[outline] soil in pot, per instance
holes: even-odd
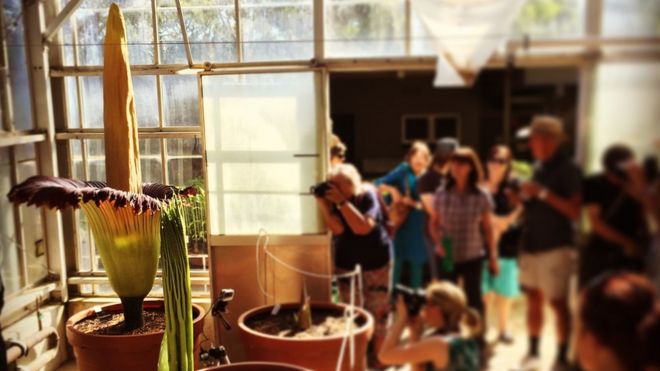
[[[102,316],[89,317],[77,323],[73,327],[77,330],[86,334],[101,335],[139,335],[163,332],[165,329],[165,314],[163,311],[143,310],[144,320],[144,325],[140,328],[127,331],[124,325],[124,318],[123,313],[113,313],[108,315]]]
[[[265,306],[252,309],[242,314],[239,319],[239,327],[247,360],[286,363],[318,371],[335,371],[346,329],[346,322],[334,322],[339,320],[343,321],[345,305],[312,302],[312,328],[318,329],[318,335],[300,332],[296,327],[293,315],[300,309],[300,303],[293,303],[281,304],[280,310],[276,315],[272,315],[273,306]],[[362,371],[366,369],[366,359],[367,345],[373,330],[373,318],[369,313],[360,308],[355,308],[357,316],[354,323],[355,366],[351,368],[348,348],[345,352],[341,366],[342,370]]]
[[[345,333],[348,319],[343,315],[343,311],[327,308],[312,310],[312,326],[305,330],[299,329],[296,321],[297,309],[293,308],[282,309],[275,315],[266,312],[258,314],[246,320],[246,325],[256,331],[266,334],[281,337],[286,337],[302,339],[307,338],[315,338],[329,336],[339,336]],[[354,321],[353,329],[358,328],[365,323],[363,318],[358,316]]]
[[[150,326],[149,317],[160,312],[163,320],[158,331],[130,333],[121,332],[123,316],[121,304],[110,304],[101,307],[106,318],[95,322],[96,316],[94,310],[88,309],[77,313],[70,317],[66,325],[67,339],[74,349],[79,371],[156,371],[158,362],[164,326],[164,302],[160,300],[148,300],[144,302],[145,315],[145,325]],[[193,303],[193,323],[195,340],[202,333],[203,325],[204,309]],[[94,331],[121,331],[113,334],[94,333]],[[199,344],[196,340],[195,347],[195,355],[199,349]],[[115,324],[107,326],[107,322],[113,322],[114,318]]]

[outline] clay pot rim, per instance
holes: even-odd
[[[249,317],[266,311],[270,311],[276,305],[264,305],[249,310],[241,314],[238,320],[239,328],[243,331],[250,334],[270,339],[274,339],[279,341],[295,343],[314,341],[326,341],[343,339],[344,334],[340,335],[329,336],[309,338],[298,338],[280,337],[256,331],[245,324],[245,320]],[[362,333],[369,332],[374,324],[373,316],[362,308],[355,306],[355,311],[366,319],[365,323],[353,331],[354,336]],[[313,302],[311,304],[312,310],[316,307],[344,308],[349,305],[341,303]],[[301,303],[292,302],[279,304],[283,308],[297,307]]]
[[[77,337],[86,338],[121,339],[131,338],[132,339],[146,338],[156,336],[162,336],[165,331],[161,331],[144,334],[124,335],[103,335],[86,333],[78,330],[74,327],[74,325],[86,319],[90,316],[94,314],[92,307],[78,312],[68,318],[65,325],[67,332],[70,332]],[[198,313],[193,319],[193,326],[204,318],[206,314],[206,312],[204,308],[198,304],[192,303],[193,309],[197,309]],[[163,311],[164,309],[164,300],[162,299],[152,298],[154,299],[145,299],[145,304],[156,303],[163,303]],[[121,302],[114,303],[108,303],[100,306],[104,308],[111,306],[121,306]],[[67,338],[69,337],[67,333]]]
[[[277,366],[286,367],[292,370],[301,371],[312,371],[314,370],[300,366],[289,364],[277,362],[263,361],[248,361],[246,362],[241,362],[233,363],[227,366],[235,365],[254,366],[263,366],[261,365],[270,366]],[[197,371],[207,371],[222,370],[223,366],[214,366],[213,367],[205,368]]]

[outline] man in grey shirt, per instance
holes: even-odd
[[[521,185],[520,195],[524,202],[524,210],[519,262],[520,266],[520,282],[526,293],[528,305],[527,325],[530,338],[529,353],[523,362],[523,370],[537,369],[539,361],[539,339],[543,323],[543,309],[544,299],[548,298],[556,319],[558,346],[557,359],[553,370],[565,370],[568,364],[567,357],[570,329],[570,313],[568,305],[569,282],[574,273],[575,259],[573,223],[580,215],[582,173],[561,148],[565,137],[562,120],[551,116],[535,116],[530,127],[529,145],[535,160],[533,179]]]

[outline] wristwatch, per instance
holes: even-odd
[[[549,192],[547,188],[542,188],[537,195],[537,198],[542,201],[545,201],[547,197]]]

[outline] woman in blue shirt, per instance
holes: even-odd
[[[396,231],[394,241],[394,267],[392,275],[393,283],[400,283],[403,263],[407,262],[410,267],[410,281],[409,285],[415,288],[422,286],[423,265],[429,260],[424,238],[425,218],[417,187],[418,178],[428,166],[430,159],[430,152],[426,144],[422,142],[414,142],[405,157],[405,161],[386,175],[374,182],[381,192],[390,195],[392,203],[402,202],[409,206],[410,210],[406,218]]]

